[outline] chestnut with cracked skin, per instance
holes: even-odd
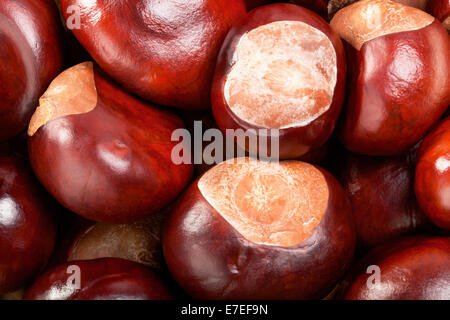
[[[24,300],[170,300],[175,299],[173,295],[159,276],[144,266],[135,262],[114,258],[99,259],[84,261],[72,261],[52,268],[48,270],[43,274],[25,291]],[[79,268],[80,284],[79,288],[76,287],[76,282],[72,279],[76,274],[76,268]]]
[[[339,290],[338,297],[349,300],[450,300],[450,237],[412,237],[395,241],[376,248],[371,251],[352,268]],[[378,281],[374,275],[373,271],[368,271],[370,266],[377,266],[380,272]]]
[[[427,11],[432,15],[442,22],[443,25],[447,30],[450,34],[450,0],[433,0],[428,2]]]
[[[371,0],[362,0],[339,11],[331,21],[331,27],[347,42],[349,67],[348,96],[339,128],[340,139],[346,148],[354,152],[370,155],[395,155],[405,152],[420,140],[446,110],[450,102],[450,39],[439,21],[423,11],[391,1]]]
[[[158,211],[172,201],[191,179],[193,168],[189,164],[175,165],[171,159],[171,152],[176,143],[170,140],[173,131],[184,126],[180,118],[176,115],[153,106],[122,90],[89,61],[73,67],[60,74],[52,83],[40,100],[40,105],[33,116],[28,130],[30,161],[35,172],[40,181],[55,198],[68,209],[88,219],[108,223],[125,223],[140,219],[147,215]]]
[[[423,210],[436,225],[443,229],[450,230],[450,117],[447,117],[426,137],[419,150],[415,180],[415,192],[420,205]]]
[[[247,132],[260,129],[279,129],[279,159],[294,159],[322,146],[330,137],[341,109],[345,88],[345,53],[340,39],[323,19],[314,12],[292,4],[273,4],[256,8],[250,12],[247,19],[236,25],[230,30],[220,51],[213,84],[212,95],[213,113],[219,127],[225,134],[227,129],[242,129]],[[256,139],[265,138],[265,134],[256,133]],[[248,150],[252,147],[247,144],[240,146]],[[268,131],[268,138],[274,137],[273,133]]]
[[[67,7],[75,5],[80,8],[82,28],[72,30],[76,37],[102,69],[125,88],[154,103],[188,109],[208,108],[210,104],[210,90],[217,54],[224,38],[230,27],[246,15],[244,0],[143,0],[113,1],[61,0],[64,19],[69,19],[71,15],[67,13]]]
[[[58,73],[62,67],[63,59],[63,51],[61,38],[62,30],[56,6],[53,1],[47,0],[40,1],[32,0],[2,0],[0,4],[0,58],[2,62],[0,66],[0,141],[4,141],[18,134],[25,129],[34,111],[38,99],[50,82]]]
[[[347,193],[352,205],[352,215],[356,226],[357,246],[360,251],[369,249],[398,237],[416,232],[428,230],[432,225],[427,217],[420,209],[416,200],[414,190],[415,149],[406,155],[394,157],[374,157],[358,155],[347,153],[341,158],[339,167],[336,171],[338,179]]]
[[[56,204],[37,181],[28,164],[25,160],[17,156],[5,153],[0,151],[0,275],[0,295],[20,289],[24,286],[45,267],[51,255],[55,244],[57,228]]]
[[[249,158],[239,158],[224,162],[214,167],[193,183],[174,205],[163,233],[163,250],[167,265],[176,281],[194,298],[205,299],[305,299],[322,298],[328,294],[349,266],[355,245],[355,233],[350,215],[350,202],[338,182],[326,171],[313,165],[297,161],[274,163],[263,162]]]

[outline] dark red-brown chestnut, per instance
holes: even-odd
[[[375,248],[354,265],[342,284],[337,297],[350,300],[450,300],[450,237],[425,237],[424,236],[400,239]]]
[[[30,0],[2,0],[0,4],[0,57],[1,61],[0,68],[0,141],[6,140],[16,135],[26,128],[36,106],[38,99],[53,78],[60,70],[62,66],[62,55],[61,34],[62,28],[55,3],[49,0],[42,1]]]
[[[40,100],[40,105],[33,116],[28,130],[30,160],[37,177],[52,195],[68,209],[88,219],[108,223],[124,223],[139,219],[147,215],[158,211],[172,201],[190,180],[192,173],[192,164],[175,165],[171,158],[172,150],[176,143],[171,141],[173,131],[184,126],[180,118],[173,114],[150,105],[122,90],[89,61],[73,67],[60,74],[52,83]]]
[[[62,8],[65,19],[73,19],[73,13],[66,11],[71,5],[79,8],[81,27],[72,30],[78,40],[105,72],[127,89],[152,102],[164,105],[190,109],[208,108],[210,104],[210,90],[217,54],[224,38],[230,27],[246,15],[245,2],[241,0],[142,0],[116,1],[108,0],[95,2],[84,0],[61,0]]]
[[[173,295],[159,276],[146,267],[138,263],[116,258],[105,258],[85,261],[74,261],[65,263],[50,269],[42,275],[25,291],[24,300],[169,300],[173,299]]]
[[[342,105],[345,83],[345,53],[340,39],[323,19],[314,12],[292,4],[273,4],[256,8],[250,12],[247,19],[232,27],[219,54],[212,90],[213,113],[219,127],[225,134],[228,129],[240,130],[256,133],[256,139],[266,138],[270,141],[274,136],[271,129],[279,129],[279,155],[281,159],[292,159],[300,157],[312,149],[318,148],[325,143],[332,133]],[[241,143],[248,151],[252,146]]]
[[[350,203],[341,186],[328,172],[316,166],[301,161],[286,161],[278,163],[263,162],[249,158],[238,158],[225,161],[209,170],[191,185],[174,205],[163,233],[163,251],[165,259],[173,277],[192,297],[202,299],[303,299],[322,298],[328,294],[346,270],[352,258],[355,244],[355,231],[350,215]]]
[[[427,3],[435,1],[436,0],[430,0],[432,1],[426,0],[392,0],[395,2],[403,4],[409,6],[425,11],[427,6]]]
[[[341,140],[347,149],[357,153],[383,156],[400,154],[406,151],[417,143],[443,114],[450,102],[450,38],[441,24],[428,14],[418,9],[390,1],[378,0],[361,0],[339,11],[331,21],[331,26],[347,43],[347,49],[349,81],[347,87],[348,95],[338,132]]]
[[[427,11],[432,15],[442,22],[443,26],[450,32],[450,0],[432,0],[428,2]]]
[[[6,293],[20,289],[25,285],[39,272],[45,267],[54,247],[57,227],[56,218],[56,205],[35,178],[28,164],[21,158],[0,152],[0,294]]]
[[[405,155],[394,157],[377,157],[357,155],[347,153],[340,160],[336,175],[349,197],[352,207],[352,215],[356,225],[357,241],[357,248],[365,250],[403,235],[414,232],[426,230],[432,225],[426,216],[419,208],[414,191],[415,150]]]
[[[438,226],[444,229],[450,230],[450,117],[447,117],[425,139],[419,150],[415,180],[415,191],[420,206],[432,221]]]

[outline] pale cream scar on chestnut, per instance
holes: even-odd
[[[241,38],[237,45],[233,58],[234,63],[226,79],[224,90],[225,99],[232,112],[240,118],[251,124],[267,128],[278,129],[307,125],[316,119],[328,110],[332,102],[337,79],[337,56],[333,45],[330,40],[323,32],[300,21],[278,21],[261,26],[250,31]]]
[[[70,115],[87,113],[95,108],[97,104],[97,92],[94,79],[93,66],[93,62],[84,62],[68,69],[57,76],[51,83],[46,91],[39,100],[39,105],[32,117],[28,129],[28,135],[33,136],[37,131],[41,127],[47,123],[55,119]]]
[[[366,42],[379,37],[395,33],[418,30],[426,27],[434,22],[435,18],[421,10],[388,0],[361,0],[337,12],[330,23],[333,30],[356,49],[359,51]]]
[[[279,163],[264,162],[248,158],[240,158],[226,161],[207,171],[198,182],[198,187],[202,195],[221,216],[237,231],[247,240],[260,244],[279,246],[293,246],[299,244],[308,238],[319,224],[327,209],[329,194],[328,185],[322,173],[314,166],[303,162],[295,161],[287,161]]]

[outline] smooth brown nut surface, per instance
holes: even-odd
[[[331,22],[331,26],[347,42],[348,70],[349,76],[346,105],[342,114],[339,130],[340,139],[347,149],[353,152],[371,155],[395,155],[405,152],[417,143],[445,112],[450,102],[450,39],[442,25],[431,16],[421,10],[390,1],[372,0],[362,0],[339,11]]]
[[[59,265],[47,271],[36,280],[26,291],[24,295],[24,300],[169,300],[173,299],[173,295],[159,277],[149,269],[142,265],[137,263],[121,259],[113,258],[105,258],[85,261],[74,261]],[[74,278],[79,275],[79,284]]]
[[[450,237],[416,237],[403,239],[375,248],[356,264],[344,282],[340,298],[352,300],[450,300]],[[379,279],[374,279],[374,270],[379,270]]]
[[[29,166],[24,159],[8,154],[3,154],[0,150],[0,294],[6,293],[17,290],[28,284],[47,264],[55,244],[57,227],[56,218],[56,207],[54,202],[38,182],[34,176]]]
[[[236,25],[230,30],[220,51],[213,84],[212,99],[214,117],[220,129],[227,135],[227,130],[253,132],[260,145],[262,139],[279,139],[279,159],[294,159],[322,146],[329,138],[333,130],[340,112],[344,95],[346,65],[345,54],[341,41],[325,21],[314,12],[292,4],[273,4],[256,8],[250,12],[247,19]],[[252,147],[242,142],[240,146],[250,152]],[[259,129],[268,129],[268,133],[259,131]],[[270,130],[279,130],[278,136]]]
[[[41,105],[37,110],[29,126],[29,146],[30,160],[37,177],[51,194],[68,209],[88,219],[108,223],[124,223],[139,219],[158,211],[173,200],[189,181],[193,170],[192,165],[187,164],[175,165],[171,158],[172,149],[176,143],[171,141],[173,131],[184,126],[180,118],[174,114],[160,109],[134,97],[120,88],[89,61],[68,69],[55,79],[40,101]]]
[[[62,8],[65,19],[69,19],[68,8],[75,5],[80,9],[80,28],[72,30],[79,41],[105,72],[127,89],[154,103],[188,109],[204,109],[210,107],[210,91],[216,58],[222,42],[229,28],[245,16],[246,11],[244,0],[145,0],[113,1],[61,0]]]
[[[208,171],[188,188],[174,206],[163,234],[163,252],[169,268],[174,278],[191,296],[201,299],[301,299],[322,298],[328,294],[345,271],[352,259],[355,242],[355,233],[350,216],[350,205],[344,192],[336,180],[323,169],[303,162],[289,161],[278,163],[267,163],[247,158],[224,161]]]
[[[19,0],[5,0],[0,2],[0,55],[1,59],[0,70],[0,141],[6,140],[18,134],[25,129],[36,107],[37,100],[62,67],[63,60],[62,33],[62,27],[58,15],[56,6],[53,1]]]

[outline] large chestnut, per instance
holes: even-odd
[[[415,150],[405,155],[394,157],[376,157],[355,155],[348,153],[340,160],[340,164],[337,170],[337,177],[348,195],[352,205],[352,215],[356,225],[357,247],[362,250],[370,248],[403,235],[419,231],[427,230],[431,225],[425,214],[419,208],[414,191]]]
[[[338,297],[351,300],[450,300],[450,237],[415,237],[398,240],[376,248],[370,252],[353,267],[340,289]]]
[[[238,158],[225,161],[209,170],[190,186],[174,205],[167,223],[163,231],[163,253],[171,273],[177,282],[193,297],[203,299],[304,299],[321,298],[328,294],[346,270],[352,258],[355,245],[355,233],[350,214],[350,203],[341,186],[328,172],[316,166],[298,161],[288,161],[277,163],[264,162],[248,158]]]
[[[174,298],[167,286],[163,283],[159,276],[144,266],[138,263],[116,258],[105,258],[85,261],[75,261],[65,263],[50,269],[42,275],[25,291],[24,300],[170,300]]]
[[[52,83],[40,100],[40,105],[33,116],[28,130],[30,160],[33,168],[40,181],[55,198],[68,209],[88,219],[111,223],[124,223],[136,220],[159,210],[172,201],[190,180],[192,173],[192,165],[184,164],[176,165],[172,162],[171,155],[175,142],[171,141],[172,132],[184,125],[179,117],[142,101],[122,90],[89,61],[73,67],[60,74]]]
[[[433,222],[438,226],[445,229],[450,230],[450,117],[447,117],[442,123],[429,134],[423,142],[419,151],[415,179],[415,190],[420,206]]]
[[[450,32],[450,0],[432,0],[428,2],[427,11],[441,21],[444,27]]]
[[[61,69],[62,63],[61,26],[56,6],[53,1],[19,0],[2,0],[0,4],[0,56],[1,60],[0,69],[0,141],[6,140],[16,135],[25,129],[34,111],[38,98]]]
[[[54,247],[57,227],[56,218],[56,208],[55,204],[34,176],[28,164],[19,157],[0,152],[0,294],[14,291],[23,287],[39,272],[45,267]]]
[[[74,14],[80,14],[80,27],[72,30],[82,45],[105,72],[127,89],[155,103],[189,109],[206,108],[210,106],[210,90],[217,54],[224,38],[230,27],[246,15],[244,0],[145,0],[111,1],[61,0],[62,8],[65,19],[73,19]],[[67,11],[73,6],[77,7],[79,12]]]
[[[342,142],[350,151],[370,155],[393,155],[405,152],[419,141],[433,125],[442,116],[450,102],[450,38],[440,22],[421,10],[390,1],[378,0],[362,0],[340,10],[331,21],[331,27],[347,42],[349,74],[347,102],[338,131]]]
[[[256,8],[248,14],[248,18],[232,27],[219,54],[214,80],[212,93],[213,113],[219,127],[223,132],[229,134],[228,129],[234,129],[233,133],[240,129],[255,135],[257,139],[279,139],[279,155],[281,159],[290,159],[297,158],[323,145],[331,135],[340,111],[344,95],[345,77],[345,52],[338,36],[321,17],[311,11],[292,4],[274,4]],[[253,147],[241,141],[241,146],[248,150]],[[274,135],[272,130],[263,131],[258,129],[279,129],[278,134]]]

